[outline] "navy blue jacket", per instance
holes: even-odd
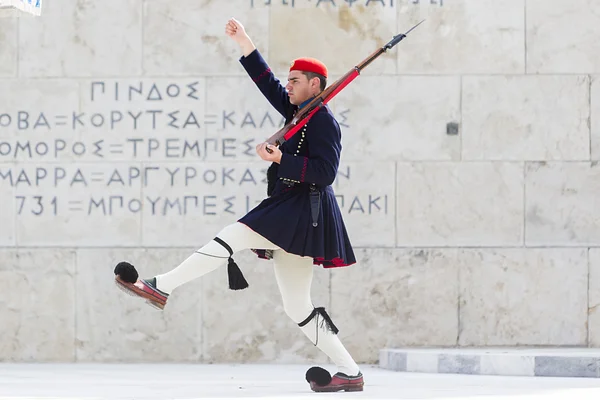
[[[328,106],[324,106],[291,138],[279,147],[282,152],[281,164],[273,163],[268,170],[268,197],[246,215],[238,220],[289,253],[314,257],[314,263],[326,267],[338,267],[350,265],[356,262],[352,248],[332,186],[338,170],[342,148],[340,127]],[[290,121],[299,107],[290,103],[286,89],[274,75],[257,49],[246,57],[241,57],[240,62],[263,95],[278,112],[285,118],[285,124]],[[313,200],[318,197],[318,214],[315,218],[314,205],[311,209],[311,187]],[[269,253],[261,249],[253,249],[260,257],[269,258]],[[307,100],[302,106],[311,101]]]

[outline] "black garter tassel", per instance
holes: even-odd
[[[227,249],[230,254],[228,261],[228,270],[229,288],[232,290],[242,290],[250,286],[249,285],[240,269],[233,259],[232,257],[233,251],[229,245],[221,239],[217,237],[213,239]]]
[[[229,288],[232,290],[241,290],[247,288],[249,285],[238,266],[237,265],[234,260],[230,256],[228,263],[228,268]]]
[[[339,330],[334,324],[327,312],[326,312],[324,307],[317,307],[319,308],[314,308],[310,315],[303,321],[298,324],[301,327],[305,326],[307,323],[315,317],[317,313],[322,316],[323,320],[321,327],[323,327],[323,323],[326,323],[327,329],[335,334],[338,334]]]
[[[334,334],[338,334],[339,330],[334,324],[330,317],[326,312],[324,307],[317,307],[319,308],[314,308],[310,315],[303,321],[297,324],[301,327],[303,327],[309,322],[318,314],[322,315],[323,320],[321,324],[321,328],[323,328],[323,324],[326,324],[326,329]],[[317,321],[315,328],[316,332],[316,340],[315,347],[318,343],[318,330],[319,326]]]

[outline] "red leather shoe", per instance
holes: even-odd
[[[339,372],[329,379],[327,379],[322,376],[313,378],[312,374],[307,375],[307,381],[309,381],[311,389],[315,392],[328,392],[347,391],[345,392],[363,391],[364,382],[362,373],[360,372],[355,376],[349,376],[343,373]],[[316,367],[320,370],[320,374],[323,374],[323,369]],[[330,375],[327,372],[326,375]]]
[[[120,262],[115,269],[115,282],[118,287],[125,292],[133,296],[138,296],[146,299],[147,303],[160,310],[163,310],[166,304],[169,295],[159,290],[155,286],[155,279],[139,279],[138,274],[134,267],[130,264],[126,262]]]
[[[115,280],[117,286],[125,292],[133,296],[138,296],[146,299],[147,303],[160,310],[164,310],[168,296],[152,286],[148,281],[141,279],[134,283],[126,282],[116,275]]]

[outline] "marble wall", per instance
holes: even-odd
[[[426,20],[392,51],[380,57],[330,103],[343,129],[344,151],[335,190],[359,261],[354,267],[331,270],[315,267],[314,303],[328,308],[349,350],[359,362],[377,362],[379,348],[441,346],[600,346],[600,84],[599,3],[588,0],[277,0],[186,1],[158,0],[45,0],[41,18],[0,19],[0,294],[0,361],[327,362],[284,313],[271,264],[244,250],[236,257],[251,285],[245,292],[228,291],[225,267],[181,287],[162,313],[122,293],[113,284],[113,267],[120,259],[132,260],[150,275],[172,268],[266,196],[265,163],[254,154],[254,146],[274,133],[283,123],[239,65],[240,49],[224,35],[224,24],[232,15],[241,21],[279,78],[285,79],[291,58],[308,55],[324,60],[335,80],[398,33]]]

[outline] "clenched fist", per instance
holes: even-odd
[[[277,163],[279,164],[281,162],[282,154],[281,150],[276,146],[266,143],[257,144],[256,149],[257,153],[263,160]],[[266,150],[268,147],[271,151],[271,154]]]
[[[249,36],[247,34],[243,25],[238,21],[234,18],[230,18],[225,26],[225,31],[226,35],[233,39],[240,47],[244,56],[248,56],[255,48],[255,47]]]
[[[242,41],[247,39],[248,37],[246,33],[245,29],[241,23],[234,18],[230,18],[225,27],[225,31],[227,35],[239,44]]]

